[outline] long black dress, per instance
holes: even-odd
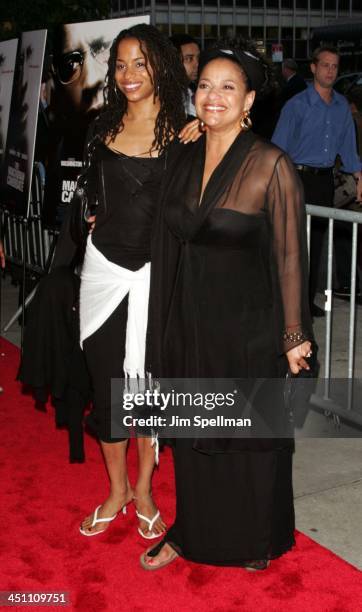
[[[160,377],[240,378],[279,377],[286,373],[287,363],[284,353],[294,344],[283,339],[284,330],[302,331],[312,338],[307,296],[307,261],[304,206],[300,183],[288,158],[278,149],[248,132],[238,136],[212,175],[200,202],[205,153],[205,136],[196,143],[173,151],[167,173],[162,208],[155,237],[152,258],[150,322],[148,362],[153,374]],[[290,440],[256,440],[176,439],[174,443],[174,453],[177,499],[177,517],[165,538],[179,554],[193,561],[218,565],[243,565],[245,561],[278,557],[293,545],[294,517],[292,483],[292,459],[293,445]]]

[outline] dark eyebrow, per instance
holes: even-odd
[[[96,51],[100,49],[104,46],[109,46],[111,43],[111,41],[106,41],[106,39],[102,36],[92,40],[89,44],[89,46],[92,50]]]
[[[226,83],[232,83],[236,85],[238,83],[231,78],[226,78],[221,80],[223,81],[221,82]],[[210,79],[206,77],[202,77],[198,80],[202,81],[205,80],[210,82]]]
[[[139,58],[135,58],[135,59],[131,61],[136,61],[143,60],[144,62],[145,58],[143,57],[137,57]],[[116,58],[116,61],[123,62],[125,61],[121,58]]]

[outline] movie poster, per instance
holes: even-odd
[[[13,39],[4,42],[0,42],[0,177],[3,163],[7,136],[11,99],[15,68],[18,39]]]
[[[2,182],[5,192],[2,201],[6,208],[17,215],[27,217],[29,204],[38,113],[40,89],[46,38],[46,30],[23,32],[19,41],[14,78],[11,100],[10,113],[2,178]]]
[[[103,88],[108,67],[109,51],[113,40],[120,31],[140,23],[149,23],[149,15],[62,25],[56,38],[52,62],[52,68],[54,87],[50,104],[52,123],[50,130],[50,145],[47,166],[43,220],[46,227],[60,227],[65,211],[72,198],[78,176],[82,168],[83,150],[88,127],[99,111],[103,103]]]

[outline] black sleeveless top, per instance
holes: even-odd
[[[95,163],[101,165],[99,192],[99,202],[96,214],[96,223],[92,236],[93,245],[110,261],[134,271],[142,267],[151,257],[151,231],[159,195],[162,175],[165,167],[166,158],[165,154],[157,158],[130,157],[111,149],[100,141],[96,147],[94,158]]]

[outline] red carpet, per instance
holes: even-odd
[[[0,338],[0,383],[5,389],[0,397],[2,442],[2,508],[0,540],[1,560],[0,572],[1,576],[0,590],[16,590],[38,592],[69,591],[71,604],[67,609],[85,612],[123,611],[144,612],[186,611],[209,612],[253,611],[354,612],[362,609],[361,572],[300,533],[295,549],[273,563],[268,571],[254,574],[241,569],[201,566],[179,560],[158,572],[145,572],[139,567],[138,558],[146,543],[137,535],[134,509],[130,509],[128,515],[117,519],[106,534],[88,539],[78,533],[79,520],[105,498],[107,490],[103,467],[96,442],[87,436],[86,443],[87,462],[83,465],[70,465],[67,460],[67,436],[65,432],[55,430],[52,409],[46,415],[35,411],[30,396],[21,395],[19,385],[14,381],[19,357],[18,349]],[[174,496],[171,455],[163,452],[160,468],[154,479],[155,497],[167,522],[171,522],[174,509]],[[133,476],[135,460],[132,449],[129,457]],[[54,606],[43,609],[60,610]]]

